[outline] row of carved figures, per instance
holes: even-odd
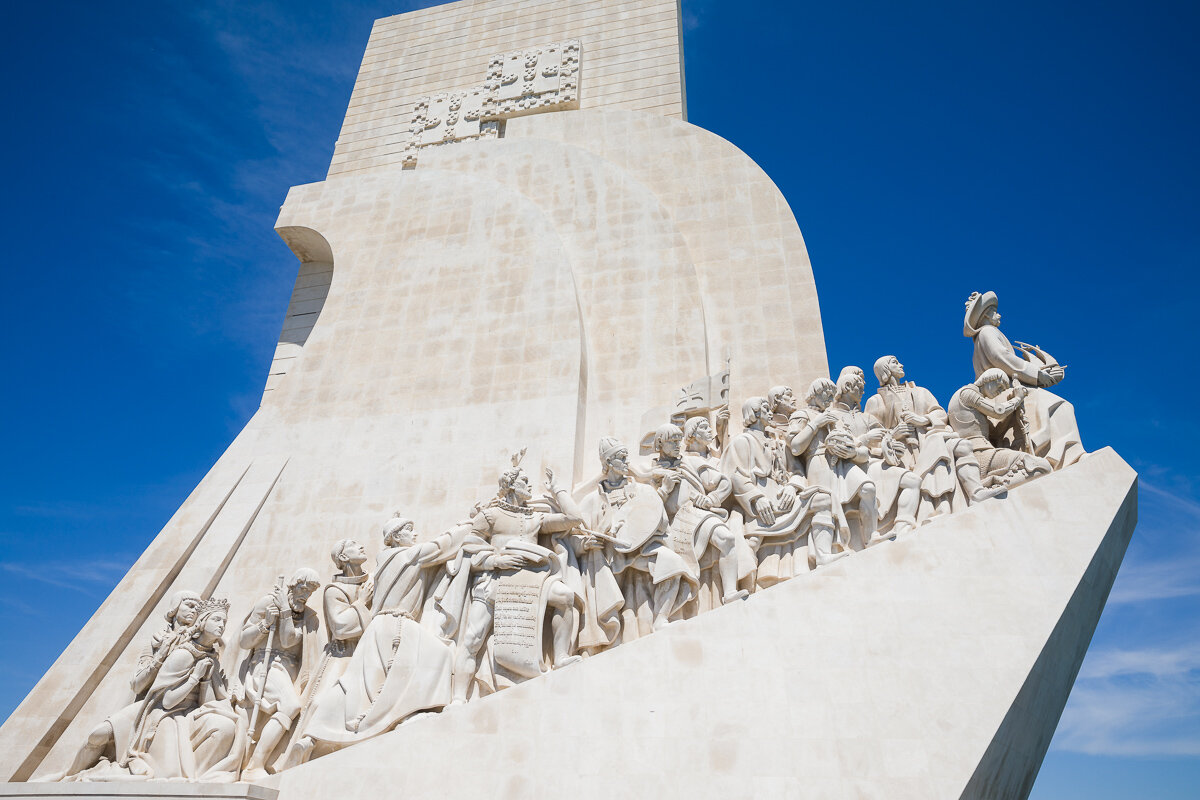
[[[599,476],[572,494],[546,469],[546,494],[538,498],[517,453],[499,478],[499,493],[462,522],[428,541],[418,541],[412,520],[396,515],[383,528],[383,548],[370,575],[362,543],[341,539],[330,551],[337,574],[323,587],[320,616],[307,603],[321,583],[315,570],[304,568],[263,595],[245,617],[224,657],[222,641],[229,615],[229,603],[182,591],[171,600],[166,626],[143,653],[131,683],[134,700],[96,726],[64,776],[78,780],[169,778],[214,781],[253,780],[385,732],[416,715],[460,703],[569,664],[888,540],[912,534],[919,526],[1078,460],[1083,454],[1070,405],[1045,390],[1062,379],[1063,367],[1038,348],[1011,345],[999,330],[995,294],[971,295],[963,332],[975,340],[975,381],[959,389],[944,409],[929,391],[905,380],[904,366],[892,355],[874,362],[878,391],[862,406],[866,375],[855,366],[809,384],[801,404],[787,385],[742,403],[742,431],[728,437],[729,409],[680,414],[653,431],[651,461],[637,459],[614,437],[599,441]]]

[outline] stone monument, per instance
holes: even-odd
[[[0,795],[282,798],[552,796],[1018,798],[1028,795],[1136,521],[1136,475],[1112,450],[1085,453],[1070,403],[1050,390],[1066,372],[1044,349],[1005,338],[993,292],[967,298],[963,330],[976,352],[954,397],[940,398],[908,381],[897,355],[830,373],[809,257],[786,200],[752,160],[727,141],[687,123],[677,0],[461,0],[375,22],[326,180],[290,189],[275,229],[301,263],[259,410],[114,591],[0,730]]]

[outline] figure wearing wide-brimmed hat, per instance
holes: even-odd
[[[1012,343],[999,329],[1000,319],[997,295],[993,292],[974,292],[966,302],[963,335],[974,340],[973,365],[977,379],[990,368],[998,369],[1031,389],[1024,404],[1028,428],[1027,440],[1031,453],[1044,458],[1056,469],[1072,464],[1085,455],[1071,403],[1046,389],[1062,381],[1066,369],[1055,359],[1039,347],[1021,342]]]

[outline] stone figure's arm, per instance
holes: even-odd
[[[990,367],[998,367],[1011,376],[1017,377],[1023,384],[1035,387],[1048,384],[1039,384],[1039,373],[1042,372],[1036,365],[1018,356],[1012,348],[1007,339],[997,328],[989,325],[983,327],[976,336],[976,347],[980,349]]]
[[[473,523],[456,525],[448,531],[441,533],[431,541],[413,545],[418,548],[417,559],[423,567],[447,561],[453,558],[461,547],[465,538],[473,529],[474,521]]]
[[[157,679],[155,688],[165,688],[161,700],[163,708],[169,710],[179,705],[202,681],[208,679],[207,673],[213,663],[208,659],[194,660],[190,653],[180,647],[169,655],[160,672],[160,676],[174,676],[174,685],[167,687],[159,686]]]
[[[928,389],[920,388],[918,393],[920,397],[924,415],[929,419],[931,428],[945,428],[948,424],[948,415],[946,411],[938,402],[935,396]]]
[[[731,479],[712,466],[705,466],[701,472],[701,478],[712,508],[719,508],[729,498],[733,490]]]
[[[557,486],[555,482],[553,472],[547,468],[547,487],[554,497],[562,513],[548,513],[544,515],[542,523],[542,531],[548,533],[569,531],[583,524],[584,517],[581,509],[569,492]]]
[[[793,456],[800,457],[806,452],[812,440],[817,434],[818,430],[807,413],[798,412],[790,417],[787,433],[787,438],[789,449]]]
[[[245,625],[239,635],[239,646],[245,650],[250,650],[265,641],[271,626],[267,609],[272,604],[272,598],[268,596],[261,599],[257,602]]]
[[[279,618],[275,647],[286,649],[294,647],[301,643],[303,636],[303,614],[299,623],[289,608]]]
[[[868,398],[864,406],[864,412],[872,416],[886,427],[893,427],[893,423],[889,418],[887,405],[883,398],[880,394],[876,394]]]
[[[752,475],[753,455],[750,442],[740,436],[733,439],[722,462],[722,470],[729,479],[734,498],[742,507],[745,512],[754,513],[754,505],[765,496]]]
[[[346,596],[340,588],[331,586],[326,588],[323,597],[323,611],[331,640],[347,641],[359,638],[369,620],[370,614],[361,598],[351,603],[346,601]]]
[[[1023,397],[1016,397],[1009,400],[989,399],[978,391],[970,390],[961,392],[960,398],[964,406],[978,411],[993,419],[1002,420],[1023,404]]]
[[[156,659],[158,646],[161,646],[161,642],[166,638],[167,632],[155,636],[152,644],[146,647],[139,656],[135,673],[130,682],[130,687],[135,694],[139,694],[149,688],[156,671]]]

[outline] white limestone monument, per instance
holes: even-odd
[[[1022,798],[1028,796],[1136,522],[1136,475],[1112,450],[1085,453],[1070,403],[1052,391],[1066,371],[1045,349],[1006,338],[993,292],[965,297],[963,333],[975,347],[960,390],[942,399],[908,379],[900,353],[830,372],[808,253],[787,202],[758,166],[732,144],[686,121],[678,0],[461,0],[375,22],[326,180],[290,189],[275,229],[301,263],[259,410],[113,592],[0,730],[3,797],[235,797],[288,800],[379,797]]]

